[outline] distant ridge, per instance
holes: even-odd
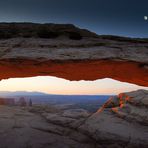
[[[70,39],[75,40],[79,40],[83,38],[84,37],[98,37],[98,35],[85,29],[81,29],[71,24],[59,24],[47,23],[43,24],[35,23],[0,23],[0,39],[6,39],[19,37],[30,38],[30,37],[37,38],[56,38],[62,36],[68,37]]]
[[[104,40],[111,40],[123,42],[140,43],[146,43],[148,42],[148,38],[136,38],[124,37],[113,35],[99,35],[86,29],[82,29],[72,24],[64,24],[46,23],[40,23],[22,22],[10,22],[12,23],[4,22],[0,22],[0,39],[20,38],[46,38],[55,39],[61,36],[63,36],[73,40],[80,40],[83,38],[98,38]]]
[[[7,96],[39,96],[43,95],[41,96],[46,95],[51,95],[46,93],[41,92],[37,92],[35,91],[31,92],[25,91],[13,91],[15,92],[8,91],[0,91],[0,97]]]
[[[63,94],[50,94],[42,92],[34,91],[0,91],[0,97],[4,97],[2,96],[6,97],[9,96],[7,97],[12,96],[12,97],[15,96],[64,96],[62,97],[67,96],[67,97],[70,96],[80,97],[91,96],[113,96],[111,95],[98,95],[100,94],[96,95],[97,94],[93,95],[78,94],[72,95],[74,94],[71,95],[67,94],[69,95]]]

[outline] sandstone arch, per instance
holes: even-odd
[[[99,36],[86,30],[82,30],[72,25],[60,25],[50,24],[47,28],[54,30],[54,29],[58,30],[63,31],[62,34],[57,31],[60,34],[55,38],[40,38],[36,36],[33,36],[29,33],[27,37],[22,35],[24,32],[21,31],[16,33],[11,37],[7,38],[1,38],[0,43],[0,79],[3,79],[19,77],[46,76],[54,76],[64,78],[70,80],[94,80],[104,78],[110,78],[125,82],[129,82],[143,86],[148,86],[148,43],[147,39],[134,39],[122,37],[110,36]],[[37,24],[14,24],[0,24],[0,29],[7,30],[11,31],[14,27],[19,30],[25,28],[27,33],[29,29],[35,28]],[[75,32],[81,36],[78,40],[75,38],[72,39],[68,37],[67,32],[70,34]]]

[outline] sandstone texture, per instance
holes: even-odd
[[[142,147],[148,147],[148,108],[147,104],[148,98],[148,91],[142,90],[132,92],[128,93],[122,93],[115,97],[111,98],[106,102],[102,108],[101,108],[94,114],[86,120],[85,124],[83,124],[80,128],[81,130],[85,132],[91,136],[97,141],[103,145],[111,145],[114,147],[133,147],[137,148]]]
[[[64,78],[70,80],[94,80],[104,78],[110,78],[125,82],[129,82],[143,86],[148,86],[148,39],[135,39],[123,37],[98,35],[87,30],[82,29],[78,28],[73,25],[40,24],[24,23],[1,23],[0,26],[0,79],[4,79],[16,77],[48,76],[54,76]]]

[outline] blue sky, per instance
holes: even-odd
[[[148,21],[144,21],[144,16],[148,15],[148,0],[0,0],[0,22],[26,22],[55,23],[71,23],[80,26],[80,27],[89,29],[99,34],[109,34],[125,36],[138,37],[148,37]]]

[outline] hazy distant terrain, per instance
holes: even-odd
[[[98,110],[101,105],[105,103],[105,101],[111,96],[107,95],[54,95],[38,92],[27,92],[23,91],[9,92],[1,91],[0,93],[0,97],[3,98],[13,98],[17,101],[18,101],[20,97],[24,97],[27,101],[30,99],[32,100],[33,104],[46,104],[53,105],[59,108],[69,108],[78,109],[80,108],[88,110],[90,112],[94,112]]]

